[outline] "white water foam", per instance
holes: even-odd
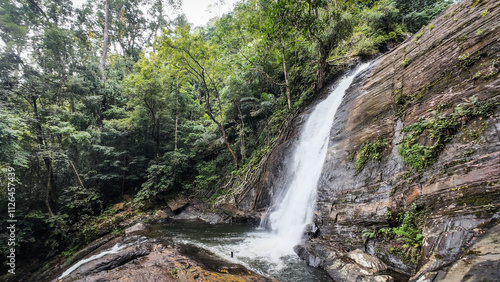
[[[251,232],[228,237],[221,241],[209,243],[203,243],[184,238],[177,238],[177,242],[192,244],[210,250],[219,256],[234,262],[239,263],[264,275],[271,275],[282,270],[290,260],[298,260],[293,250],[294,246],[300,243],[305,226],[312,222],[316,198],[316,186],[321,173],[328,146],[328,138],[335,114],[347,89],[351,84],[356,75],[367,68],[369,63],[359,66],[353,73],[342,80],[326,99],[317,105],[307,119],[299,138],[298,145],[293,154],[293,160],[287,169],[292,178],[283,196],[275,200],[269,216],[271,231],[261,229]],[[77,263],[63,273],[59,278],[60,279],[68,275],[82,265],[105,255],[115,253],[131,244],[122,245],[116,244],[112,248]],[[234,252],[234,257],[230,257],[230,252]]]

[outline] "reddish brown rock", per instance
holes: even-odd
[[[171,199],[167,201],[167,205],[171,210],[172,212],[176,213],[180,212],[181,209],[185,207],[189,204],[189,200],[186,198],[182,196],[180,196],[174,199]]]
[[[124,210],[124,204],[126,203],[121,202],[123,203],[118,203],[113,206],[113,210],[120,211]]]

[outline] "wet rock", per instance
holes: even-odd
[[[83,258],[97,249],[103,246],[114,239],[116,235],[110,234],[109,235],[99,238],[96,240],[92,242],[84,248],[76,253],[71,259],[72,262],[75,262]]]
[[[305,242],[294,247],[294,250],[297,255],[309,265],[315,267],[324,267],[326,263],[330,263],[334,260],[342,256],[343,254],[341,250],[325,242],[320,242],[315,240]]]
[[[343,250],[363,249],[379,258],[390,268],[407,275],[424,275],[428,272],[436,272],[457,260],[477,235],[477,228],[491,219],[500,206],[500,124],[499,120],[500,110],[498,105],[491,115],[473,120],[461,119],[464,127],[456,133],[447,135],[450,139],[436,157],[435,162],[421,172],[417,172],[404,163],[399,152],[405,133],[401,131],[421,119],[430,119],[437,115],[450,115],[460,104],[476,95],[480,102],[500,103],[500,74],[478,79],[471,76],[477,73],[495,73],[496,61],[500,56],[498,41],[500,37],[500,7],[495,0],[464,0],[451,7],[428,25],[435,28],[424,29],[420,39],[412,38],[379,59],[373,67],[356,79],[344,96],[331,129],[328,151],[318,185],[317,208],[320,214],[319,225],[323,241],[313,241],[312,245],[335,242]],[[414,202],[422,211],[417,221],[424,236],[420,257],[411,253],[397,238],[381,238],[380,233],[365,246],[361,230],[378,230],[397,224],[386,219],[387,212],[397,213],[407,211]],[[381,161],[367,161],[360,172],[356,171],[356,163],[363,144],[377,140],[380,136],[388,140],[388,145],[381,153]],[[434,141],[424,131],[419,139],[420,145],[432,145]],[[468,55],[477,54],[465,69],[459,62]],[[337,276],[349,267],[347,263],[333,268]],[[480,29],[488,30],[489,34],[475,34]],[[324,267],[333,267],[323,260]],[[390,252],[394,247],[401,252]],[[489,15],[481,15],[486,9]],[[403,66],[404,59],[409,62]]]
[[[315,223],[310,223],[312,224],[308,224],[305,228],[305,230],[304,232],[307,237],[312,238],[316,238],[318,237],[320,233],[320,229],[319,228]]]
[[[166,212],[162,210],[158,210],[153,216],[153,219],[157,221],[163,221],[169,218],[169,217]]]
[[[294,247],[294,251],[301,259],[305,261],[307,265],[315,267],[318,267],[323,266],[324,258],[321,256],[317,255],[310,245],[298,245]]]
[[[375,276],[365,276],[357,280],[359,282],[393,282],[394,280],[394,278],[388,275],[379,275]]]
[[[479,101],[494,104],[500,102],[500,76],[498,70],[500,27],[500,7],[495,0],[464,0],[450,7],[423,29],[420,38],[412,37],[380,58],[372,67],[357,78],[345,94],[331,129],[327,154],[318,186],[316,223],[321,230],[321,240],[314,239],[295,248],[296,253],[309,264],[329,269],[332,276],[353,279],[364,279],[362,274],[352,278],[343,274],[362,266],[343,254],[358,247],[379,258],[391,269],[408,276],[442,277],[441,269],[457,260],[477,236],[479,226],[491,220],[500,207],[500,109],[497,105],[491,116],[472,119],[464,117],[459,120],[465,126],[454,133],[446,131],[448,141],[430,166],[418,172],[403,162],[399,152],[405,134],[404,129],[422,119],[429,119],[441,115],[450,115],[476,96]],[[260,165],[263,172],[255,176],[250,173],[245,184],[231,196],[238,207],[245,210],[260,210],[270,206],[272,198],[280,193],[287,183],[286,165],[306,112],[302,115],[296,115],[283,126],[285,133]],[[424,235],[420,256],[412,255],[397,238],[374,238],[365,243],[362,230],[378,230],[396,225],[386,219],[387,212],[397,213],[407,211],[414,202],[421,210],[417,222]],[[380,154],[380,161],[367,161],[359,173],[355,168],[363,144],[377,140],[380,136],[388,140],[388,145]],[[419,145],[433,145],[434,141],[426,130],[419,138]],[[328,255],[336,252],[335,258],[327,259]],[[342,261],[339,256],[351,261]]]
[[[224,217],[221,216],[221,215],[213,213],[207,213],[199,216],[200,219],[211,224],[215,224],[220,223],[224,221]]]
[[[376,275],[381,272],[387,270],[387,266],[377,258],[366,253],[360,250],[355,250],[347,253],[336,247],[332,244],[318,240],[311,240],[314,242],[308,242],[295,246],[294,250],[301,259],[305,260],[308,265],[315,267],[323,267],[335,281],[393,281],[391,276],[384,275]]]
[[[86,276],[108,270],[114,269],[140,257],[143,257],[151,252],[151,245],[147,244],[141,245],[128,247],[122,250],[118,253],[114,253],[106,255],[101,258],[91,261],[83,265],[76,270],[69,275],[74,277],[81,276]]]
[[[499,223],[475,239],[478,240],[468,249],[464,253],[460,259],[445,269],[447,271],[441,272],[431,272],[415,275],[411,280],[418,281],[500,281],[500,225]],[[434,278],[431,274],[434,273]]]
[[[174,281],[190,282],[195,281],[275,281],[252,272],[240,265],[226,261],[205,250],[189,245],[184,245],[177,249],[160,244],[146,243],[139,243],[138,245],[130,246],[115,253],[106,255],[89,262],[76,269],[73,273],[63,278],[62,282],[77,281]]]
[[[146,230],[147,226],[145,223],[140,222],[126,229],[125,230],[125,235],[131,235],[133,233]]]

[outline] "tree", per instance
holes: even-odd
[[[238,167],[238,159],[231,147],[228,139],[224,125],[224,118],[219,88],[221,87],[223,82],[220,58],[217,58],[217,51],[215,46],[210,46],[203,38],[201,33],[195,32],[191,35],[189,26],[178,27],[172,37],[165,36],[160,44],[161,48],[161,54],[170,60],[177,68],[190,74],[197,83],[197,87],[201,96],[200,102],[204,104],[205,108],[205,112],[212,121],[219,127],[228,150],[232,156],[235,166]],[[217,108],[213,109],[212,100],[214,98]]]
[[[105,9],[105,21],[103,37],[103,43],[101,61],[100,66],[102,81],[106,81],[105,68],[105,64],[107,55],[108,47],[108,41],[109,31],[110,19],[109,4],[110,0],[106,0]]]

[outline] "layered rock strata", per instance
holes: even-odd
[[[332,128],[327,158],[318,187],[317,216],[315,220],[321,231],[321,237],[313,244],[330,246],[333,241],[346,251],[358,248],[378,257],[392,269],[416,279],[445,267],[465,254],[470,246],[487,228],[495,223],[500,205],[500,126],[499,119],[500,75],[500,2],[492,0],[474,1],[461,1],[448,9],[406,42],[377,61],[376,66],[363,77],[357,79],[347,93],[338,111]],[[423,240],[415,235],[406,246],[404,234],[388,236],[388,230],[404,230],[394,217],[410,215],[417,228],[422,232]],[[360,161],[365,147],[378,142],[384,143],[375,160]],[[434,153],[418,155],[418,146],[409,149],[415,151],[401,152],[403,143],[414,137],[409,134],[416,134],[417,145]],[[413,130],[418,122],[428,126],[419,131]],[[436,141],[437,133],[442,138]],[[443,122],[454,125],[447,127]],[[409,157],[403,161],[404,154]]]

